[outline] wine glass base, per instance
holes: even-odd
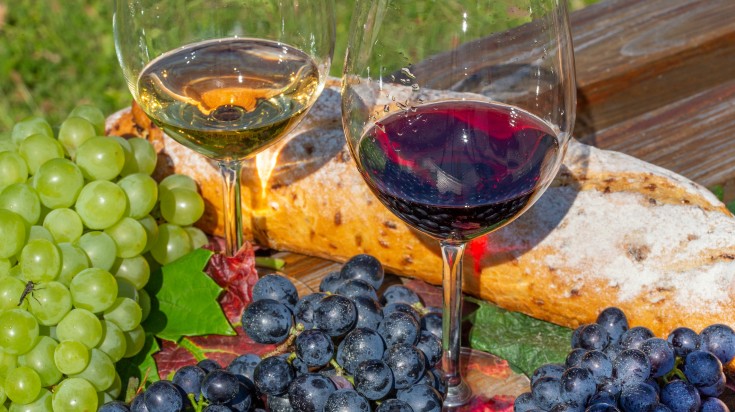
[[[514,372],[506,361],[494,355],[484,352],[462,347],[460,361],[460,370],[464,380],[459,386],[450,388],[444,401],[443,412],[463,412],[493,410],[503,410],[504,406],[511,407],[515,397],[529,390],[530,382],[527,376],[520,373]],[[482,405],[488,405],[489,409],[483,407]]]

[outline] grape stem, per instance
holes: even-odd
[[[343,368],[338,364],[334,358],[331,358],[329,362],[335,369],[336,374],[339,376],[345,377],[345,372]],[[353,383],[355,382],[350,382]]]
[[[255,265],[259,267],[269,269],[278,270],[282,269],[285,265],[285,261],[282,259],[270,257],[255,257]]]
[[[293,327],[291,328],[289,337],[285,341],[280,344],[272,351],[265,354],[263,358],[274,356],[288,352],[291,346],[296,338],[305,328],[302,323],[298,323]]]
[[[208,401],[207,403],[202,395],[199,400],[196,400],[196,398],[193,393],[188,393],[187,395],[193,407],[195,412],[202,412],[205,407],[208,406]]]

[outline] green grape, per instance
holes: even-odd
[[[125,356],[126,348],[126,340],[123,331],[114,323],[110,321],[104,320],[102,321],[103,333],[103,338],[96,348],[108,355],[112,362],[117,362]]]
[[[46,388],[42,388],[39,393],[36,399],[30,403],[21,405],[21,404],[12,403],[9,408],[7,412],[48,412],[53,411],[52,402],[52,395],[50,391]]]
[[[100,341],[102,337],[102,330],[101,321],[91,312],[87,310],[79,308],[74,308],[56,325],[56,336],[60,342],[71,340],[80,342],[90,349],[96,346]]]
[[[55,240],[52,234],[49,230],[42,226],[34,225],[30,227],[28,238],[28,242],[38,239],[42,239],[53,243]]]
[[[74,210],[66,208],[61,208],[50,211],[43,220],[43,227],[47,229],[51,234],[56,242],[60,243],[76,241],[82,235],[84,228],[80,217]]]
[[[14,212],[0,208],[0,238],[3,242],[0,242],[0,258],[7,259],[14,257],[21,251],[26,242],[27,234],[27,230],[25,221],[22,216]]]
[[[6,133],[0,133],[0,152],[7,152],[5,151],[13,152],[17,151],[17,145],[13,141],[11,137],[10,133],[4,132]]]
[[[205,233],[200,229],[196,227],[192,226],[183,227],[191,239],[192,249],[196,249],[200,248],[209,244],[209,239]]]
[[[151,300],[150,296],[145,289],[141,289],[138,293],[139,293],[138,303],[141,308],[142,314],[141,318],[141,322],[145,321],[150,313],[151,309]]]
[[[88,310],[93,313],[98,313],[106,310],[114,303],[118,293],[117,286],[117,282],[114,276],[106,270],[94,267],[80,271],[70,282],[69,289],[74,307]]]
[[[118,298],[123,297],[129,298],[137,302],[138,300],[138,291],[133,284],[129,281],[125,279],[116,276],[115,278],[118,285]]]
[[[83,249],[70,243],[58,243],[58,247],[61,253],[62,259],[62,266],[57,280],[64,285],[68,286],[73,278],[77,274],[82,270],[90,267],[90,261],[87,255]]]
[[[134,356],[139,353],[142,349],[145,343],[145,331],[140,325],[132,330],[124,333],[126,340],[126,350],[124,358],[129,358]]]
[[[26,353],[32,348],[35,341],[39,334],[39,327],[37,322],[33,315],[22,309],[10,309],[0,313],[0,348],[8,354],[19,355]]]
[[[4,382],[5,376],[0,376],[0,405],[3,405],[5,401],[7,398],[4,387]]]
[[[22,404],[26,404],[30,403],[36,399],[40,393],[41,387],[41,380],[38,374],[32,368],[25,366],[19,366],[13,370],[9,371],[5,380],[5,389],[7,398],[15,403]]]
[[[81,117],[73,116],[67,118],[61,125],[58,134],[58,139],[64,148],[67,154],[73,159],[75,158],[77,148],[81,146],[84,142],[98,135],[97,134],[93,125],[87,120]]]
[[[90,266],[106,270],[110,270],[115,262],[115,258],[117,254],[117,247],[113,239],[107,233],[96,231],[84,233],[75,244],[75,245],[81,248],[87,256],[90,262]]]
[[[177,188],[182,188],[191,191],[198,192],[198,187],[196,181],[190,177],[186,175],[180,174],[173,174],[168,176],[161,180],[159,184],[159,195],[166,191],[171,190]]]
[[[10,270],[13,265],[13,264],[10,258],[0,258],[0,278],[1,278],[5,276],[9,276]],[[2,236],[1,233],[0,236]]]
[[[93,348],[90,352],[90,358],[87,367],[79,373],[71,376],[77,378],[83,378],[92,383],[96,391],[100,392],[106,390],[113,384],[116,372],[115,371],[115,365],[108,355],[99,349]]]
[[[77,148],[75,159],[75,163],[79,166],[85,178],[89,180],[111,180],[117,177],[120,173],[125,162],[125,154],[123,149],[116,140],[105,137],[94,137],[85,141],[82,145]]]
[[[17,307],[19,305],[20,297],[25,289],[26,283],[17,278],[9,276],[4,277],[0,277],[0,312]]]
[[[57,386],[52,396],[52,404],[54,412],[93,412],[97,410],[98,406],[98,397],[94,387],[90,382],[82,378],[69,378],[64,380],[61,384]]]
[[[116,373],[115,378],[112,385],[106,391],[105,389],[105,394],[109,395],[112,399],[113,400],[117,399],[121,393],[122,391],[122,381],[118,373]]]
[[[106,119],[104,113],[100,109],[93,105],[87,104],[82,104],[75,107],[70,113],[68,117],[80,117],[86,120],[94,126],[95,133],[98,135],[104,135]]]
[[[27,300],[29,304],[29,310],[36,318],[40,325],[51,326],[58,324],[61,319],[72,309],[72,301],[71,294],[67,287],[61,283],[56,281],[52,281],[38,285]]]
[[[148,175],[141,173],[136,173],[125,176],[116,183],[125,191],[128,200],[128,205],[127,216],[136,219],[141,219],[148,215],[154,208],[158,199],[158,186],[155,180]]]
[[[127,139],[133,151],[133,157],[132,162],[126,163],[122,173],[124,176],[134,173],[142,173],[147,175],[151,175],[155,169],[157,161],[157,155],[155,150],[151,143],[144,139],[138,137]]]
[[[167,223],[159,225],[159,231],[157,240],[150,250],[152,256],[160,264],[164,265],[173,261],[185,255],[191,251],[191,241],[187,233],[184,229],[177,225]]]
[[[34,225],[39,221],[41,212],[41,205],[40,200],[36,192],[30,185],[23,183],[16,183],[4,188],[0,194],[0,209],[4,209],[12,211],[20,215],[26,222],[28,226]]]
[[[3,383],[9,371],[15,369],[17,366],[17,356],[7,353],[3,351],[0,351],[0,384]]]
[[[123,150],[124,158],[123,166],[120,173],[120,176],[126,176],[125,169],[126,165],[131,164],[131,162],[134,162],[134,156],[132,147],[129,143],[127,139],[117,136],[108,136],[107,138],[118,142],[122,150]]]
[[[128,332],[139,326],[142,318],[142,310],[138,303],[131,299],[125,297],[121,297],[116,299],[113,305],[106,310],[103,315],[104,319],[117,325],[123,332]]]
[[[125,217],[104,231],[114,240],[117,247],[117,257],[124,258],[131,258],[140,254],[145,247],[147,241],[145,228],[135,219],[128,217]]]
[[[34,347],[27,353],[19,357],[18,362],[22,365],[32,368],[38,375],[40,379],[42,387],[48,387],[56,384],[61,380],[62,374],[54,364],[54,353],[58,343],[53,338],[46,336],[41,336]]]
[[[74,205],[80,192],[84,186],[84,180],[82,172],[74,163],[67,159],[52,159],[42,165],[34,176],[33,183],[42,204],[47,207],[52,209],[63,208],[68,208]]]
[[[160,210],[163,217],[170,223],[182,226],[192,225],[203,215],[204,209],[204,203],[202,197],[195,191],[188,190],[183,188],[174,188],[162,192],[160,198]]]
[[[155,219],[150,215],[148,215],[138,220],[143,226],[146,231],[146,235],[147,241],[143,253],[148,252],[156,242],[158,237],[158,225]]]
[[[26,162],[31,175],[35,174],[42,164],[51,159],[64,157],[64,151],[62,146],[55,138],[40,134],[35,134],[28,137],[21,142],[18,148],[19,154],[23,157]]]
[[[42,134],[49,137],[54,137],[53,131],[51,125],[43,117],[37,116],[31,116],[15,124],[11,133],[11,137],[14,143],[18,146],[26,137],[36,134]]]
[[[19,261],[23,278],[34,282],[55,280],[61,269],[61,255],[57,246],[52,242],[45,239],[35,239],[28,242],[21,252]]]
[[[4,151],[6,152],[0,152],[0,190],[1,190],[10,185],[17,183],[24,183],[28,177],[28,167],[24,159],[17,152]]]
[[[81,191],[77,199],[75,208],[87,228],[94,230],[101,230],[111,226],[121,219],[124,215],[127,203],[127,199],[124,191],[114,183],[103,180],[98,180],[86,184]]]
[[[59,342],[54,351],[54,364],[58,370],[65,374],[70,375],[79,373],[87,367],[90,357],[90,352],[89,348],[80,342],[72,340],[67,340]]]
[[[119,259],[116,262],[113,272],[116,278],[126,280],[132,284],[136,289],[140,290],[147,284],[150,277],[150,267],[147,260],[142,256],[139,255],[131,258]]]

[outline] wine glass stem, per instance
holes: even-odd
[[[461,347],[460,343],[461,331],[462,303],[462,260],[465,248],[465,244],[461,242],[443,241],[441,246],[443,261],[443,308],[442,341],[443,350],[442,367],[446,380],[448,391],[444,406],[452,406],[461,405],[468,401],[471,396],[471,392],[468,386],[463,382],[460,370],[460,355]]]
[[[224,184],[224,230],[226,245],[225,256],[233,257],[241,247],[243,242],[242,233],[242,223],[240,182],[241,166],[241,161],[237,160],[219,161],[219,165]]]

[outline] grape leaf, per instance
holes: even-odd
[[[125,399],[129,401],[134,396],[137,389],[148,384],[159,380],[159,376],[156,363],[152,355],[159,351],[160,347],[155,337],[151,334],[146,334],[144,346],[138,354],[130,358],[121,359],[116,365],[116,369],[121,379],[122,387],[122,393],[126,394]]]
[[[488,302],[467,297],[466,300],[479,306],[470,319],[473,325],[469,335],[470,343],[473,348],[492,353],[508,361],[513,366],[529,376],[538,367],[546,363],[563,363],[570,349],[572,330],[567,328],[539,320],[517,312],[511,312],[500,308]]]
[[[235,332],[220,308],[217,299],[223,290],[213,279],[202,272],[213,253],[204,249],[198,249],[177,260],[164,266],[152,276],[146,288],[152,297],[152,306],[150,314],[144,323],[145,330],[164,340],[177,341],[185,336],[211,335],[235,335]]]
[[[240,323],[242,312],[251,300],[253,287],[258,280],[258,275],[255,265],[254,249],[251,243],[246,242],[233,258],[220,253],[212,256],[206,268],[207,273],[224,291],[219,300],[221,306],[226,316],[233,325]]]

